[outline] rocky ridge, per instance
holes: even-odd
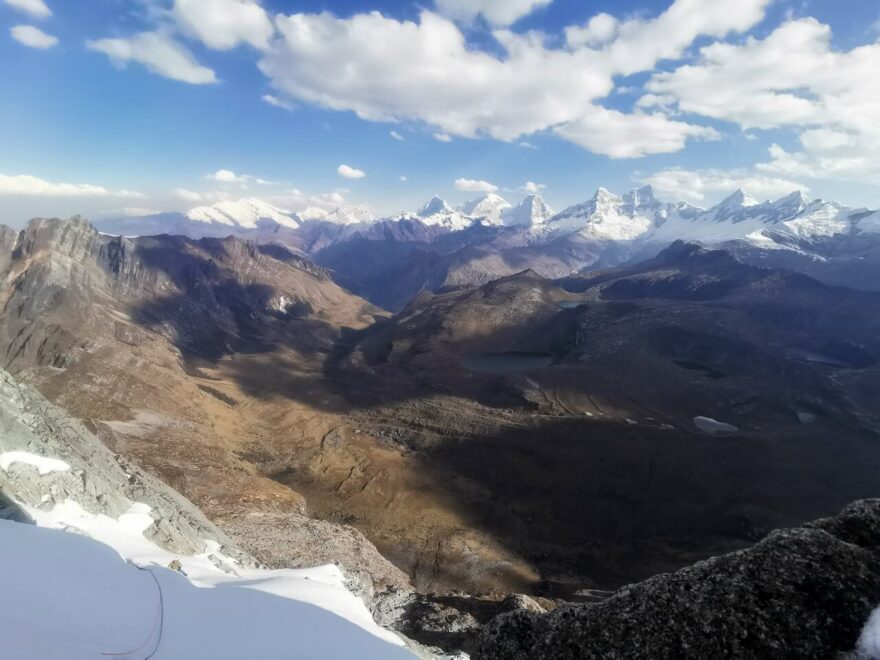
[[[703,561],[672,574],[662,575],[622,589],[602,603],[590,605],[565,605],[546,615],[522,610],[496,618],[482,633],[473,658],[498,660],[616,658],[704,658],[713,657],[762,658],[772,657],[827,658],[854,651],[871,612],[880,605],[880,499],[853,503],[836,516],[795,528],[774,532],[750,549]],[[861,648],[863,658],[880,649]]]

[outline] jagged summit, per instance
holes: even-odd
[[[487,193],[474,200],[462,204],[458,209],[463,214],[482,221],[489,224],[502,224],[503,214],[513,207],[505,199],[494,193]]]
[[[537,194],[531,194],[526,197],[517,205],[507,210],[504,214],[503,219],[503,223],[508,226],[525,226],[530,227],[544,224],[554,215],[554,211],[545,201],[541,195]]]
[[[420,217],[425,218],[440,214],[451,213],[455,212],[440,195],[434,195],[426,204],[417,211],[417,215]]]
[[[721,210],[733,212],[746,208],[757,206],[760,203],[746,191],[740,188],[719,203],[715,208]]]
[[[233,227],[239,227],[247,229],[255,229],[260,221],[270,221],[287,228],[294,229],[298,228],[299,224],[292,213],[280,209],[269,203],[257,198],[247,198],[234,201],[223,201],[211,206],[205,206],[193,208],[184,215],[190,220],[211,224],[216,223]]]

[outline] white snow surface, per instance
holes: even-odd
[[[651,189],[646,187],[622,196],[615,195],[601,187],[590,201],[569,208],[554,217],[545,225],[546,231],[558,235],[578,232],[588,238],[611,241],[631,241],[645,236],[658,224],[658,215],[662,210],[662,206],[654,197]]]
[[[0,521],[0,565],[10,568],[0,573],[0,637],[4,656],[21,660],[80,660],[106,658],[108,653],[127,658],[239,660],[245,658],[253,660],[341,658],[390,659],[413,657],[398,637],[375,624],[362,601],[345,588],[342,572],[334,565],[302,570],[262,570],[238,568],[233,560],[220,554],[218,543],[206,540],[206,552],[194,557],[177,556],[155,545],[142,533],[154,523],[148,506],[136,503],[118,519],[89,513],[70,499],[47,511],[23,506],[37,525]],[[174,559],[181,561],[183,574],[165,568]]]
[[[271,221],[288,228],[296,230],[300,225],[293,215],[257,198],[249,198],[236,201],[224,201],[211,206],[196,207],[187,212],[186,216],[189,220],[211,224],[219,224],[247,229],[256,229],[260,221]]]
[[[13,451],[0,454],[0,467],[4,472],[8,472],[13,464],[23,464],[36,468],[41,476],[45,476],[54,472],[65,472],[70,470],[70,465],[59,459],[50,458],[23,451]]]
[[[703,416],[698,416],[693,419],[695,425],[700,430],[710,434],[715,435],[735,433],[739,430],[736,426],[707,417]]]
[[[555,214],[552,208],[548,206],[543,197],[537,194],[531,194],[522,200],[519,204],[504,211],[502,218],[503,224],[507,226],[523,226],[530,227],[542,225],[551,219]]]
[[[475,219],[449,206],[447,202],[438,196],[435,196],[415,214],[418,220],[427,226],[442,227],[450,231],[459,231],[468,228],[474,223]],[[397,219],[414,217],[409,213],[402,213]]]
[[[476,199],[461,205],[458,209],[462,214],[471,218],[480,220],[487,224],[498,225],[503,224],[503,215],[513,207],[505,199],[494,193],[488,193]]]
[[[623,195],[614,195],[602,187],[590,201],[569,208],[553,217],[537,231],[552,237],[578,232],[583,236],[597,240],[667,244],[680,240],[714,244],[743,239],[765,249],[797,249],[800,245],[836,236],[880,232],[880,213],[847,207],[836,202],[809,199],[802,191],[796,191],[776,201],[759,202],[741,189],[707,211],[685,203],[665,204],[656,199],[650,185]]]
[[[877,607],[869,618],[863,629],[856,647],[856,657],[862,660],[880,660],[880,607]]]

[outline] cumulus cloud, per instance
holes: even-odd
[[[434,133],[433,138],[439,142],[448,143],[452,142],[452,138],[449,134],[443,133]]]
[[[365,177],[366,173],[359,169],[351,167],[345,164],[341,164],[337,169],[338,174],[345,178],[350,179],[360,179]]]
[[[471,22],[480,15],[492,26],[507,26],[530,14],[537,9],[551,4],[552,0],[436,0],[436,7],[438,12],[455,20]]]
[[[464,178],[459,178],[454,183],[455,189],[459,191],[472,192],[493,193],[498,191],[498,187],[484,180],[476,180]]]
[[[261,97],[262,101],[272,106],[283,109],[288,111],[292,111],[296,108],[294,105],[275,96],[268,94],[266,94]]]
[[[175,0],[172,11],[173,16],[179,26],[188,34],[200,40],[207,46],[215,50],[230,50],[243,42],[258,48],[265,48],[275,32],[271,21],[261,6],[252,0]]]
[[[209,84],[217,81],[214,71],[201,65],[188,50],[163,31],[141,33],[129,38],[112,38],[88,41],[86,46],[91,50],[106,54],[115,64],[123,65],[132,61],[140,63],[152,72],[167,78],[193,84]]]
[[[349,110],[369,121],[419,120],[439,129],[438,135],[493,138],[511,141],[555,126],[558,134],[587,148],[598,145],[602,153],[630,155],[667,152],[682,147],[686,140],[716,137],[712,130],[675,121],[660,113],[639,115],[630,121],[595,104],[614,89],[614,77],[652,70],[660,60],[678,58],[699,36],[719,36],[747,30],[762,19],[770,0],[717,0],[711,3],[694,0],[676,0],[666,11],[654,19],[636,19],[615,23],[614,31],[605,33],[610,42],[591,48],[586,42],[595,42],[603,20],[587,25],[588,37],[571,32],[564,48],[548,47],[546,35],[496,30],[493,34],[502,53],[490,53],[472,48],[459,28],[445,17],[425,10],[417,22],[392,19],[375,12],[339,18],[329,13],[280,16],[275,20],[281,37],[272,42],[259,66],[277,88],[293,98],[334,110]],[[586,129],[604,130],[603,119],[618,136],[638,142],[632,146],[614,147],[586,134]],[[657,144],[646,143],[655,136]]]
[[[214,173],[205,176],[206,178],[221,183],[244,183],[249,179],[246,177],[237,175],[232,171],[224,169],[220,169]]]
[[[405,141],[405,138],[398,132],[393,130],[388,134],[394,139],[400,141]]]
[[[142,194],[126,190],[111,190],[99,185],[60,183],[51,182],[29,175],[0,175],[0,195],[7,196],[75,197],[108,197],[143,198]]]
[[[727,171],[714,169],[695,171],[675,168],[660,171],[642,179],[642,183],[652,185],[659,194],[678,200],[700,204],[711,198],[727,195],[739,189],[744,189],[758,199],[776,199],[797,190],[808,191],[808,187],[796,181],[782,178],[765,176],[744,170]]]
[[[540,194],[542,190],[546,189],[548,187],[546,185],[530,181],[527,181],[521,188],[521,190],[529,194]]]
[[[42,19],[52,16],[52,12],[43,0],[4,0],[7,5],[23,12],[27,13],[36,18]]]
[[[399,181],[403,182],[407,182],[408,181],[408,177],[402,175],[399,177]]]
[[[178,188],[173,191],[172,195],[184,201],[191,202],[198,202],[202,201],[203,197],[200,193],[181,188]]]
[[[676,109],[738,124],[745,129],[767,129],[790,128],[800,132],[800,150],[791,151],[775,145],[770,149],[770,161],[757,165],[764,174],[856,181],[877,184],[880,179],[880,80],[876,74],[880,67],[880,42],[841,52],[833,48],[831,29],[811,17],[786,22],[763,39],[750,38],[741,44],[717,43],[701,48],[699,61],[652,77],[647,86],[650,93],[674,98]]]
[[[244,186],[249,183],[254,183],[262,185],[273,185],[273,182],[269,181],[248,174],[239,175],[230,170],[225,169],[221,169],[213,173],[206,175],[205,178],[209,180],[224,184],[235,184]]]
[[[591,18],[584,26],[569,26],[565,30],[566,43],[571,47],[576,48],[584,46],[596,47],[609,43],[617,35],[619,24],[616,18],[606,13],[601,13]]]
[[[604,108],[595,107],[581,118],[554,130],[557,134],[593,152],[616,158],[636,158],[650,154],[669,153],[681,150],[689,139],[715,140],[721,137],[714,128],[696,125],[670,119],[662,114],[628,114]]]
[[[60,43],[57,38],[42,31],[34,26],[20,25],[10,29],[11,36],[20,43],[31,48],[42,49],[48,49]]]

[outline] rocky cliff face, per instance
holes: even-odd
[[[107,449],[85,426],[48,402],[32,388],[19,384],[5,371],[0,370],[0,491],[7,501],[6,517],[26,518],[21,506],[49,511],[55,506],[71,501],[89,513],[117,518],[126,513],[135,502],[149,505],[156,523],[146,531],[146,536],[163,548],[176,553],[191,555],[204,553],[206,540],[217,541],[227,555],[236,556],[248,563],[253,563],[215,526],[195,507],[179,494],[129,461]],[[41,468],[41,459],[63,463],[62,469]]]
[[[774,532],[750,549],[704,561],[673,574],[663,575],[622,589],[602,603],[591,605],[566,605],[546,615],[523,611],[501,616],[484,630],[474,657],[497,660],[612,658],[783,658],[828,658],[854,650],[870,614],[880,603],[880,500],[867,500],[848,505],[839,515],[797,528]]]
[[[303,567],[339,561],[357,585],[355,589],[369,601],[374,585],[407,585],[407,576],[382,558],[371,543],[351,527],[306,518],[303,497],[263,474],[252,462],[272,459],[263,448],[269,436],[290,452],[287,433],[263,426],[263,403],[295,386],[274,382],[255,361],[277,349],[276,360],[301,365],[331,348],[342,329],[369,324],[376,309],[332,283],[327,272],[277,245],[258,245],[235,239],[190,240],[180,237],[124,238],[102,235],[83,219],[37,219],[20,232],[0,229],[0,365],[73,415],[118,455],[136,462],[190,498],[264,564],[276,567]],[[241,352],[246,355],[221,377],[213,361]],[[72,487],[69,474],[50,476],[65,481],[61,493]],[[124,506],[108,495],[107,507]],[[319,439],[328,431],[318,428]]]

